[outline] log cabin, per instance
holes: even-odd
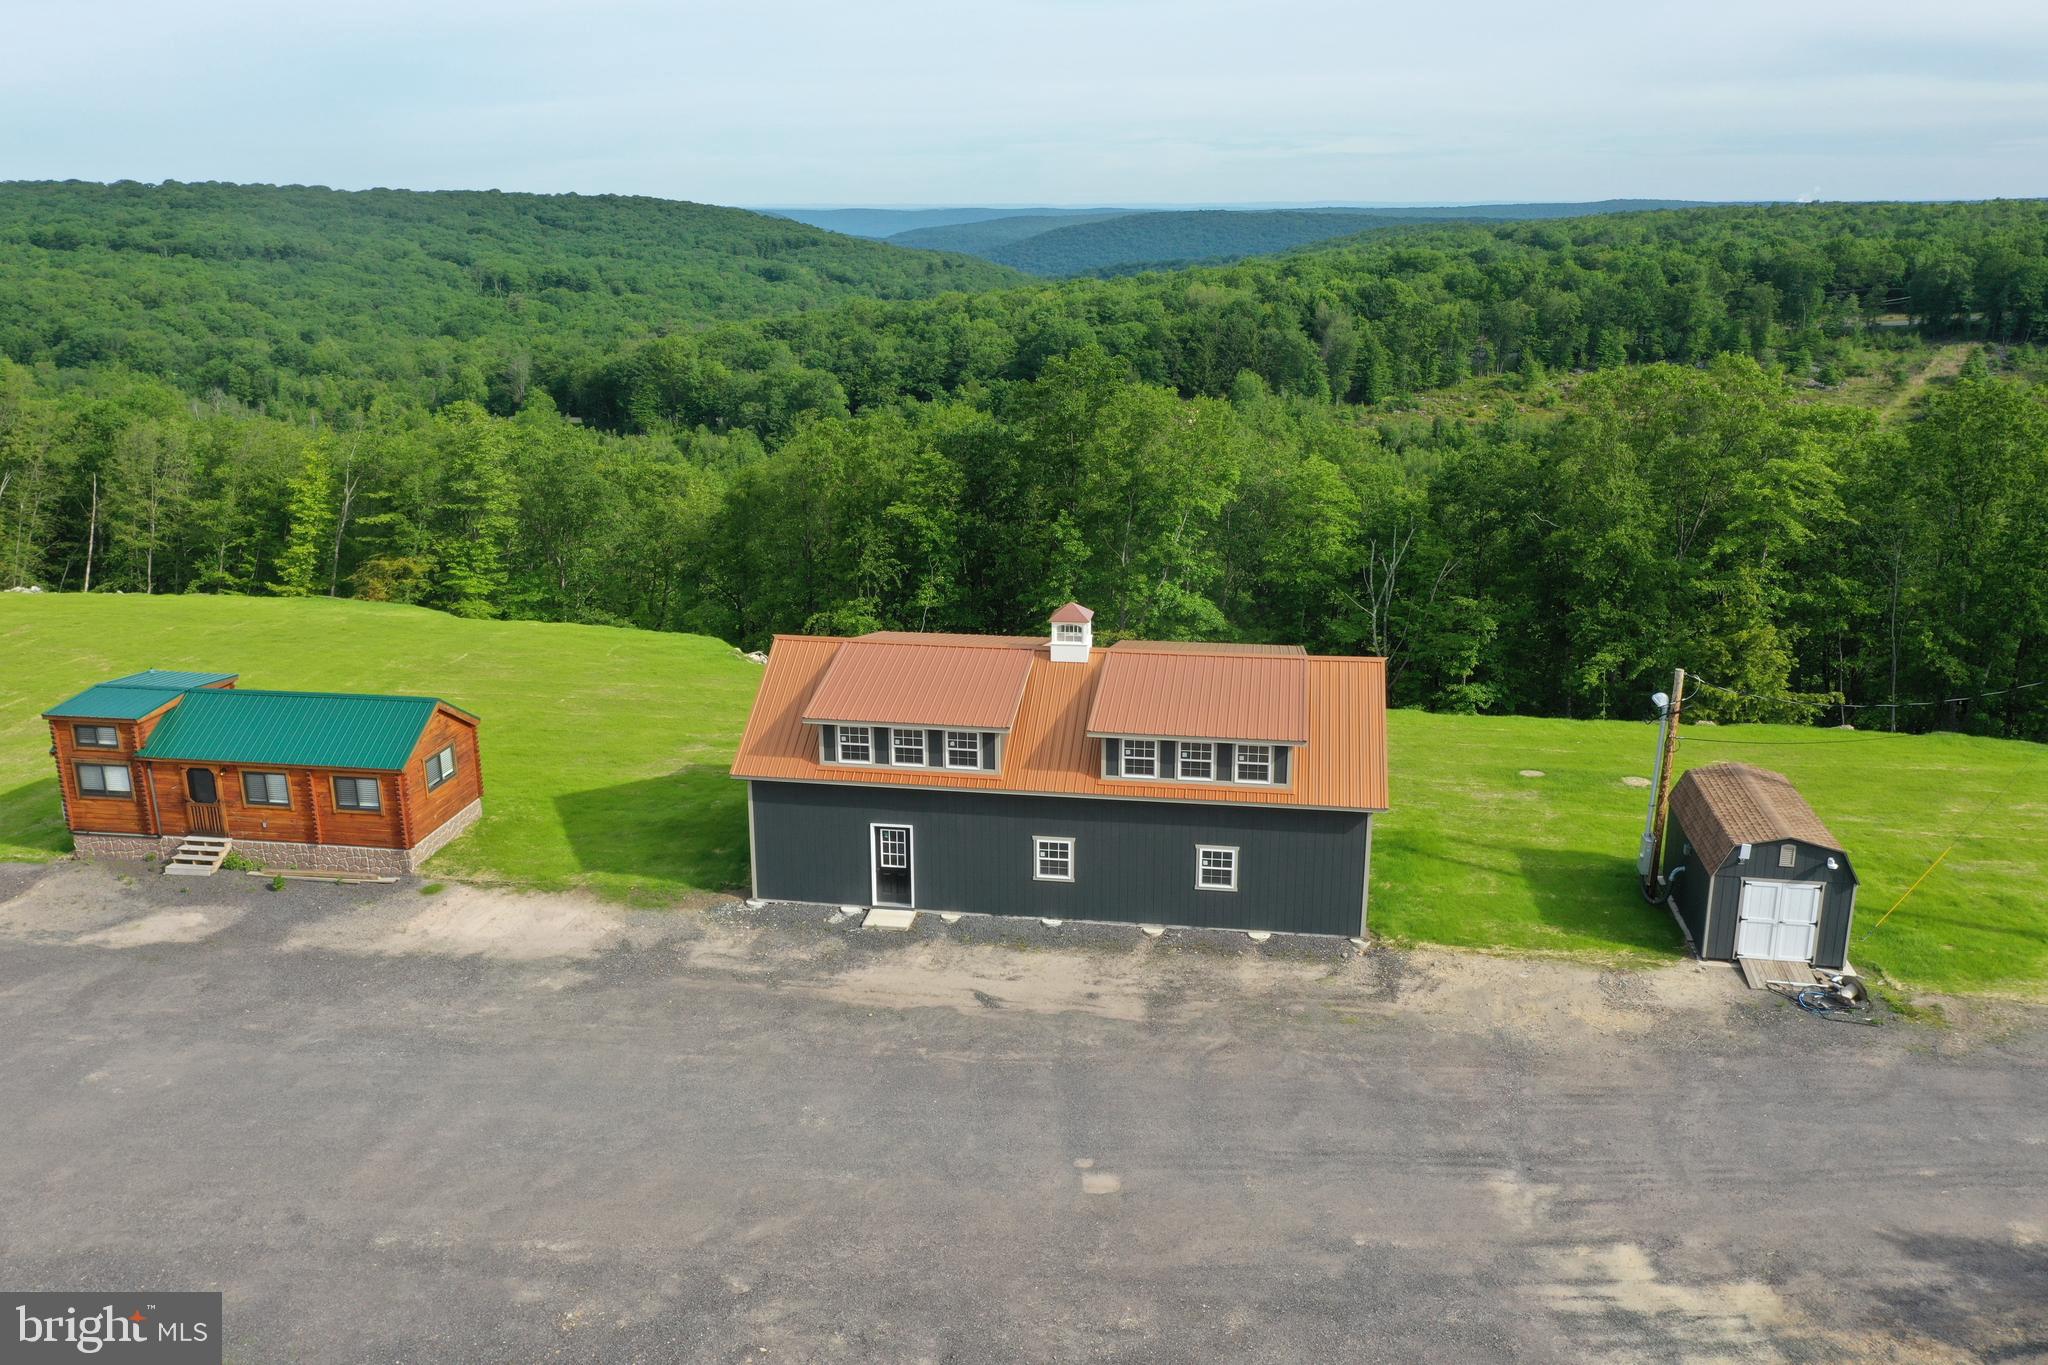
[[[1372,818],[1388,806],[1384,660],[1307,655],[1299,646],[1123,640],[1097,648],[1091,611],[1071,602],[1051,613],[1047,635],[999,636],[877,632],[855,638],[776,636],[731,775],[747,782],[753,892],[760,899],[1247,930],[1363,935],[1367,916]]]
[[[483,792],[475,715],[434,697],[280,691],[240,688],[236,674],[151,670],[97,684],[47,711],[66,822],[80,855],[160,860],[168,874],[205,875],[234,850],[263,867],[390,875],[408,874],[478,820]]]

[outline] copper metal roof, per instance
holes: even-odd
[[[815,723],[891,724],[1010,731],[1032,664],[1033,654],[1021,648],[993,648],[958,644],[866,637],[842,642],[804,710],[802,719]]]
[[[1107,653],[1086,726],[1090,736],[1131,735],[1298,744],[1309,742],[1307,656],[1300,651],[1265,653],[1160,649],[1126,640]]]
[[[801,636],[777,636],[732,771],[743,778],[967,789],[1045,794],[1383,811],[1388,804],[1384,666],[1381,659],[1295,656],[1292,663],[1304,672],[1303,729],[1308,743],[1295,753],[1289,786],[1273,788],[1100,776],[1100,744],[1088,736],[1088,720],[1103,669],[1119,650],[1095,650],[1086,663],[1053,664],[1043,650],[1015,652],[1028,668],[1000,772],[989,775],[877,766],[856,769],[820,763],[816,730],[804,720],[844,651],[878,642]]]
[[[1054,624],[1083,624],[1092,622],[1095,613],[1090,609],[1075,602],[1070,601],[1054,611],[1050,619]]]
[[[1693,847],[1698,866],[1710,872],[1723,866],[1738,846],[1792,840],[1844,854],[1844,849],[1788,779],[1776,772],[1742,763],[1717,763],[1689,770],[1678,779],[1669,798],[1670,808]]]

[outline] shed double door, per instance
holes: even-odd
[[[1816,883],[1794,883],[1744,879],[1742,888],[1735,956],[1793,962],[1811,962],[1815,951],[1824,886]]]

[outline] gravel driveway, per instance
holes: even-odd
[[[923,917],[910,935],[861,932],[806,907],[629,913],[574,897],[519,897],[465,888],[286,886],[230,875],[176,885],[143,869],[0,867],[0,1280],[9,1288],[223,1289],[232,1361],[691,1360],[1967,1360],[2048,1355],[2048,1017],[2014,1007],[1943,1030],[1895,1019],[1870,1030],[1820,1023],[1694,963],[1643,973],[1281,938],[1257,947],[1239,937]]]

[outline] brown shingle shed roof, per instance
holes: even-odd
[[[815,723],[885,724],[1010,731],[1032,666],[1032,654],[1023,650],[870,638],[843,641],[804,710],[802,719]]]
[[[1052,664],[1044,648],[1014,653],[1030,665],[1000,773],[989,774],[877,767],[849,768],[820,762],[817,734],[805,721],[806,710],[843,649],[872,641],[800,636],[777,636],[731,773],[740,778],[937,788],[1378,811],[1388,807],[1388,787],[1384,665],[1379,658],[1298,657],[1306,673],[1306,720],[1310,741],[1295,757],[1288,786],[1274,787],[1102,777],[1097,744],[1088,737],[1087,721],[1102,668],[1115,651],[1095,650],[1087,663]]]
[[[1144,642],[1122,641],[1107,654],[1086,730],[1093,736],[1154,736],[1305,745],[1309,740],[1308,659],[1303,651],[1249,652],[1230,647],[1198,652],[1176,647],[1158,648]]]
[[[1742,763],[1717,763],[1690,770],[1679,778],[1670,796],[1670,808],[1692,846],[1699,867],[1709,872],[1722,867],[1740,845],[1793,840],[1846,855],[1845,850],[1787,778],[1776,772]]]

